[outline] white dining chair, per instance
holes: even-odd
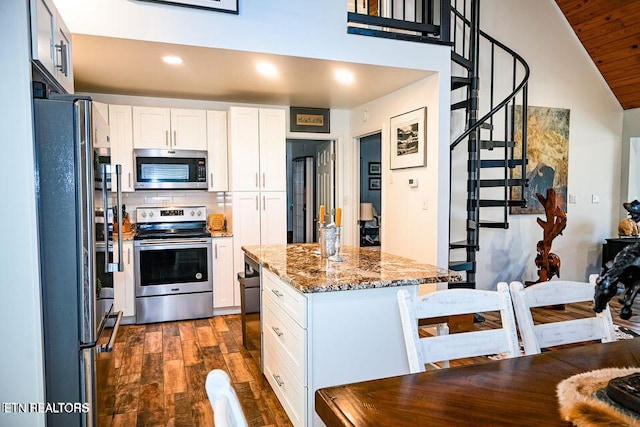
[[[214,369],[208,373],[205,384],[205,388],[213,409],[214,423],[215,427],[247,427],[248,425],[236,393],[231,384],[228,374],[224,371],[220,369]]]
[[[616,341],[616,336],[610,310],[608,305],[601,313],[593,313],[593,316],[556,322],[551,322],[535,324],[532,314],[531,308],[585,302],[593,302],[595,286],[595,279],[599,276],[595,274],[590,276],[590,283],[572,281],[556,280],[535,284],[525,288],[522,283],[515,281],[510,284],[512,298],[518,325],[524,348],[526,354],[538,354],[544,348],[561,345],[596,340],[603,342]]]
[[[507,283],[498,283],[497,291],[466,289],[451,289],[437,291],[414,298],[405,290],[398,291],[398,301],[405,345],[411,373],[424,372],[426,364],[463,358],[492,355],[503,353],[508,357],[517,357],[519,353],[515,320],[509,289]],[[496,311],[500,311],[501,327],[496,329],[475,331],[425,337],[420,337],[418,330],[418,320],[423,319]]]

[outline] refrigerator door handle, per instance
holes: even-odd
[[[105,251],[105,272],[120,272],[124,271],[123,252],[123,220],[121,212],[122,212],[122,191],[121,184],[122,166],[118,164],[114,166],[107,164],[102,164],[102,185],[103,201],[105,212],[109,211],[108,201],[107,180],[107,174],[116,173],[116,209],[118,221],[118,259],[117,263],[109,262],[109,250]],[[105,240],[105,247],[108,248],[108,233],[105,233],[104,242]]]
[[[116,317],[114,326],[109,340],[107,344],[99,345],[96,349],[97,353],[110,352],[113,350],[114,343],[117,335],[121,320],[123,315],[123,311],[119,311],[115,313],[108,316],[111,318]]]

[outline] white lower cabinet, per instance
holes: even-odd
[[[133,256],[133,241],[125,241],[123,244],[123,253],[124,271],[113,273],[114,296],[113,311],[122,311],[124,316],[135,316],[135,290]],[[114,255],[118,250],[118,244],[114,242]]]
[[[301,426],[305,425],[307,414],[307,359],[306,298],[295,290],[282,282],[279,278],[269,271],[261,268],[262,297],[261,318],[263,341],[263,358],[264,374],[289,417],[294,426]]]
[[[212,238],[213,270],[213,284],[214,288],[213,295],[213,308],[218,308],[240,306],[240,300],[235,296],[240,294],[236,289],[239,285],[235,279],[233,256],[233,237],[225,237],[223,238]]]

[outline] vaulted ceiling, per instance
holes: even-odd
[[[640,108],[640,0],[555,0],[580,40],[624,109]]]

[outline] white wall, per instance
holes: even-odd
[[[449,61],[448,52],[446,48],[434,52],[446,66],[441,73],[432,75],[418,82],[352,110],[351,115],[351,134],[355,138],[382,131],[381,159],[382,175],[382,212],[381,235],[382,251],[441,266],[447,266],[448,227],[449,139]],[[390,144],[389,125],[391,117],[427,106],[427,167],[390,170]],[[408,178],[416,178],[420,185],[416,188],[409,188]],[[423,201],[427,204],[427,209],[423,209]],[[356,157],[354,167],[359,163]]]
[[[0,245],[0,287],[2,294],[0,301],[0,338],[2,349],[0,356],[0,402],[44,402],[44,389],[40,298],[34,177],[34,162],[30,84],[28,4],[27,0],[5,0],[0,3],[0,54],[3,64],[0,81],[0,138],[3,142],[3,152],[0,158],[0,178],[5,209],[0,210],[0,234],[2,238]],[[44,426],[44,414],[14,414],[0,413],[0,424],[4,426]]]
[[[486,0],[482,3],[481,26],[487,33],[504,42],[524,57],[531,67],[531,77],[529,87],[529,105],[563,108],[570,109],[569,162],[568,193],[577,195],[577,203],[568,205],[568,224],[563,234],[554,240],[552,250],[562,259],[561,278],[571,280],[587,280],[588,274],[599,272],[603,239],[616,235],[620,197],[622,109],[556,5],[552,0],[537,1],[517,0]],[[534,262],[536,242],[542,238],[542,229],[536,224],[536,218],[545,215],[511,215],[509,230],[481,229],[477,280],[478,288],[494,288],[497,282],[503,280],[536,280],[537,276]],[[591,204],[591,194],[599,195],[599,204]]]

